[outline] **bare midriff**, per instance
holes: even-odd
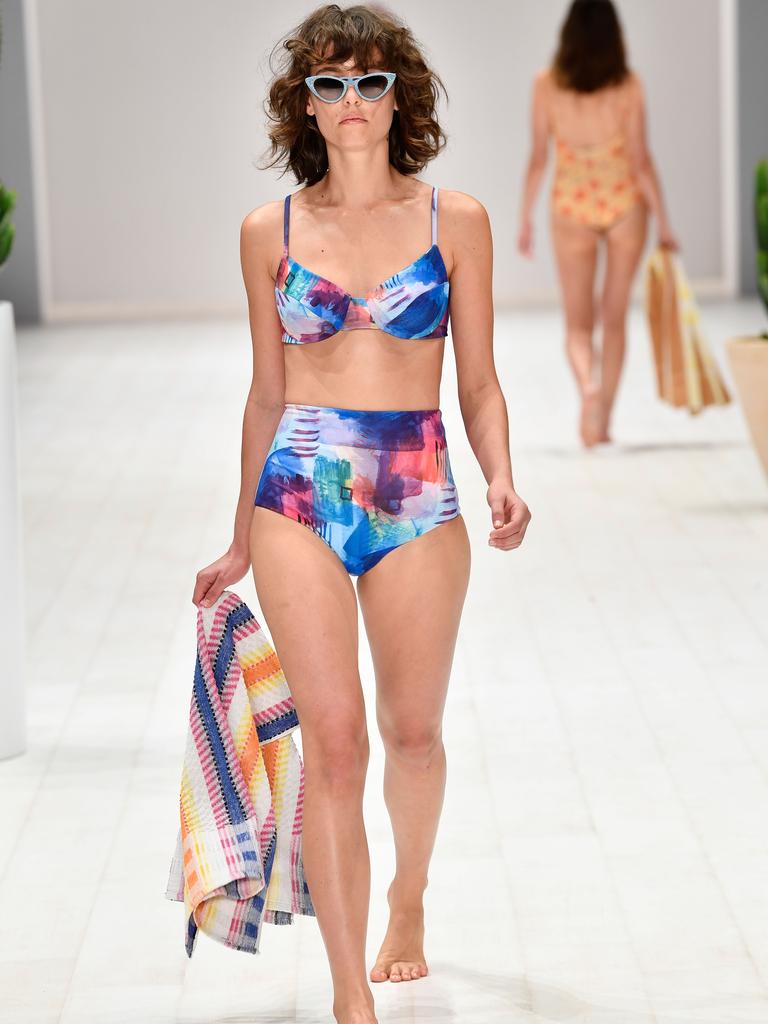
[[[445,338],[421,339],[401,339],[377,329],[343,330],[325,341],[300,345],[284,345],[285,365],[285,402],[341,408],[376,410],[417,410],[438,408],[445,342]]]

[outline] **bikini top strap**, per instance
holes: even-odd
[[[431,215],[432,245],[436,244],[437,236],[437,194],[438,190],[436,186],[433,186],[431,204]]]
[[[283,254],[287,259],[288,253],[289,221],[291,193],[290,193],[285,196],[284,203],[284,219],[283,242]]]

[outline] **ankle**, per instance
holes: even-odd
[[[366,1022],[374,1020],[374,1000],[370,988],[365,989],[355,988],[348,990],[343,990],[334,994],[332,1009],[333,1015],[337,1020]]]
[[[391,882],[387,892],[387,899],[391,909],[404,910],[423,910],[423,895],[428,883],[428,879],[400,879],[396,876]]]
[[[368,1008],[336,1009],[335,1006],[332,1012],[337,1024],[377,1024],[377,1019],[373,1007]]]

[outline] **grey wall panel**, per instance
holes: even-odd
[[[238,227],[247,210],[296,188],[293,180],[251,166],[266,144],[261,106],[268,76],[265,58],[274,40],[316,6],[312,3],[229,0],[225,6],[209,0],[138,0],[128,5],[89,0],[38,0],[40,35],[53,308],[66,315],[68,310],[244,310],[238,251]],[[399,6],[446,82],[451,102],[442,112],[450,138],[448,149],[423,175],[426,180],[474,194],[488,206],[495,236],[495,295],[499,306],[555,295],[556,281],[547,236],[545,196],[538,206],[539,253],[532,264],[517,256],[515,245],[519,193],[528,148],[528,106],[532,75],[551,57],[565,0],[423,1]],[[722,274],[718,0],[623,0],[619,5],[626,24],[631,60],[646,83],[651,138],[690,274],[697,280]]]

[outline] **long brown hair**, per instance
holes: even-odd
[[[371,65],[376,50],[380,52],[384,70],[397,72],[394,88],[398,107],[394,112],[389,137],[389,162],[403,174],[418,174],[446,145],[447,138],[435,115],[439,88],[448,98],[444,85],[435,71],[430,68],[409,28],[387,9],[377,4],[356,4],[343,9],[336,3],[320,6],[277,42],[270,55],[269,66],[274,75],[264,107],[269,122],[270,158],[264,167],[282,166],[292,171],[298,183],[312,184],[321,179],[328,169],[327,147],[314,118],[306,113],[307,87],[303,79],[311,73],[311,66],[327,60],[341,63],[354,56],[356,65],[365,73]],[[275,67],[275,54],[282,50],[282,63]]]
[[[573,0],[561,28],[558,48],[552,63],[552,68],[555,80],[561,87],[587,93],[622,82],[629,73],[621,25],[612,0]]]

